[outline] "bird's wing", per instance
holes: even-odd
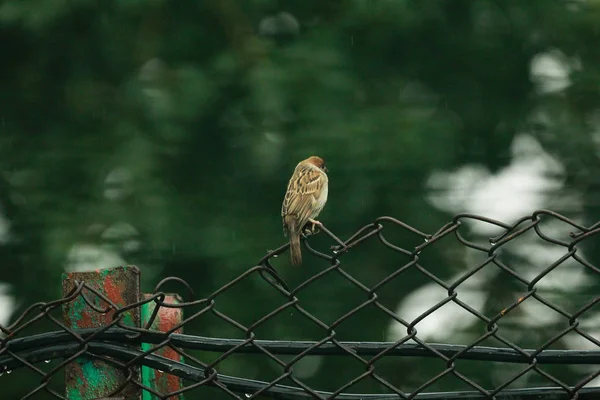
[[[299,230],[307,223],[313,212],[326,182],[322,172],[311,168],[298,168],[290,180],[286,194],[282,206],[282,217],[289,215],[293,215],[298,222],[297,226]]]

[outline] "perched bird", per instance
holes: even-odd
[[[293,265],[300,265],[302,261],[300,242],[300,235],[304,233],[304,228],[307,223],[313,224],[310,232],[314,233],[315,227],[323,225],[315,219],[322,210],[326,203],[328,195],[328,171],[322,158],[315,156],[311,156],[297,165],[289,182],[283,202],[281,213],[285,235],[290,237],[290,249],[291,261]]]

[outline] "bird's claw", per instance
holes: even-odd
[[[321,230],[316,227],[321,227],[323,226],[321,222],[313,219],[309,219],[308,221],[312,224],[312,226],[310,230],[312,234],[315,234],[319,232]]]
[[[320,228],[319,230],[318,227],[322,227],[322,223],[318,221],[311,219],[309,219],[307,224],[304,227],[301,233],[303,237],[307,237],[316,234],[320,232]],[[311,225],[310,227],[307,225]]]

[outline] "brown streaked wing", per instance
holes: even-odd
[[[292,178],[289,183],[282,207],[282,216],[289,215],[294,215],[298,221],[300,227],[304,226],[308,221],[311,216],[324,184],[323,173],[312,168],[301,168],[297,172]]]

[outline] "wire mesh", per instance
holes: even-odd
[[[600,296],[592,294],[586,301],[570,302],[571,307],[565,307],[545,294],[540,285],[552,272],[570,263],[578,266],[591,284],[600,280],[600,270],[582,256],[582,246],[592,245],[600,229],[600,223],[586,227],[552,211],[540,210],[509,224],[473,214],[460,214],[432,234],[424,233],[396,219],[383,216],[359,229],[344,241],[324,226],[317,235],[334,243],[328,250],[316,250],[312,236],[303,239],[303,249],[312,255],[305,263],[325,266],[292,288],[274,268],[274,260],[288,250],[289,243],[268,252],[259,262],[206,297],[196,300],[194,290],[182,278],[170,277],[158,282],[152,294],[122,308],[84,281],[76,282],[72,290],[61,299],[32,305],[8,326],[0,326],[0,382],[13,372],[29,371],[29,378],[20,385],[23,399],[34,398],[38,395],[62,399],[70,398],[64,387],[65,366],[82,359],[100,360],[123,372],[123,384],[100,398],[120,398],[126,387],[134,387],[161,399],[175,399],[182,395],[199,395],[208,387],[226,398],[243,399],[263,398],[286,399],[347,399],[558,398],[585,399],[600,398],[600,340],[597,331],[582,322],[586,315],[598,315],[592,310],[600,301]],[[377,295],[383,288],[393,286],[410,271],[420,274],[429,283],[443,290],[444,296],[414,318],[404,318]],[[349,284],[361,292],[364,299],[331,322],[325,322],[305,306],[302,295],[311,284],[332,276]],[[520,285],[519,295],[504,305],[493,315],[482,312],[481,304],[468,304],[460,290],[485,268],[493,268]],[[465,344],[434,344],[420,337],[418,327],[421,322],[445,311],[448,303],[463,310],[483,328]],[[281,303],[249,324],[221,310],[219,300],[236,286],[249,279],[256,279],[261,291],[271,290],[281,299]],[[534,302],[558,316],[557,331],[545,332],[544,341],[534,348],[523,348],[502,323],[526,304]],[[346,358],[360,365],[358,373],[339,387],[327,390],[313,386],[295,372],[300,360],[313,356]],[[337,329],[345,322],[368,309],[382,313],[404,333],[395,341],[345,341],[338,338]],[[389,268],[385,277],[372,284],[361,283],[345,266],[366,243],[377,243],[398,254],[398,265]],[[423,263],[423,255],[447,239],[453,239],[452,246],[480,256],[478,260],[450,281],[433,273]],[[503,249],[531,234],[558,251],[556,260],[532,272],[510,266],[503,255]],[[320,340],[266,340],[256,332],[271,320],[283,314],[307,321],[322,333]],[[78,329],[70,327],[56,313],[77,298],[82,299],[96,313],[111,316],[111,322],[99,328]],[[268,360],[277,376],[248,378],[225,373],[235,369],[225,365],[228,359],[245,353]],[[378,366],[402,361],[409,364],[430,359],[429,369],[436,372],[417,383],[403,384],[402,369],[395,375],[383,374]],[[179,333],[181,328],[208,315],[225,325],[242,338],[218,338]],[[139,374],[139,367],[151,368],[179,378],[182,383],[174,392],[162,393],[144,383]],[[184,319],[166,332],[150,329],[161,307],[184,309]],[[501,373],[492,387],[479,382],[473,368],[464,366],[467,361],[478,362],[476,369],[503,369],[499,364],[515,366],[510,373]],[[156,306],[148,321],[139,328],[124,322],[127,312],[150,303]],[[486,243],[469,236],[472,223],[484,224],[501,231]],[[168,303],[163,287],[167,285],[181,285],[184,302]],[[572,228],[568,238],[559,238],[543,226],[549,222],[556,222]],[[585,345],[580,349],[555,349],[557,342],[574,335]],[[368,379],[380,389],[377,393],[356,393],[352,390]],[[30,328],[42,321],[52,324],[57,329],[29,335]],[[532,374],[548,384],[544,386],[514,384]],[[157,355],[157,350],[169,348],[184,358],[183,362]],[[435,391],[450,380],[462,390]],[[395,231],[402,232],[405,243],[397,243],[390,239]],[[560,373],[568,367],[577,372],[570,374]],[[332,374],[336,372],[318,370],[318,374]],[[563,293],[566,299],[575,294]],[[481,345],[496,342],[494,347]]]

